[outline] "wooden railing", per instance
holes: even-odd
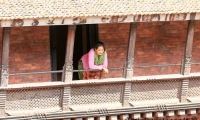
[[[200,108],[199,97],[200,99],[200,77],[198,73],[188,76],[184,76],[179,74],[167,75],[136,77],[131,78],[133,79],[117,78],[111,78],[99,80],[92,80],[72,81],[71,83],[57,82],[34,83],[26,84],[18,84],[0,88],[0,104],[1,118],[5,118],[16,119],[16,117],[24,116],[29,117],[39,117],[36,115],[41,115],[41,117],[46,117],[46,119],[50,117],[55,118],[74,118],[74,116],[83,117],[110,116],[120,114],[128,115],[131,111],[136,116],[141,116],[144,112],[148,117],[151,112],[160,116],[165,116],[165,114],[171,115],[176,114],[177,110],[192,110],[193,112]],[[185,84],[183,84],[184,80],[188,80],[190,84],[189,83],[188,91],[184,89]],[[186,101],[181,101],[182,97],[186,97]],[[131,88],[127,88],[127,84]]]

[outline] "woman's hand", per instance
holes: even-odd
[[[102,66],[102,70],[107,74],[109,73],[108,69],[106,67]]]

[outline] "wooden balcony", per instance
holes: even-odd
[[[56,119],[87,118],[94,119],[97,117],[104,119],[104,117],[110,117],[114,120],[117,115],[120,115],[124,119],[128,117],[137,118],[141,118],[148,117],[146,118],[180,115],[194,114],[198,113],[200,106],[199,97],[200,99],[200,78],[199,73],[192,73],[188,76],[184,76],[179,74],[137,77],[133,77],[132,79],[118,78],[113,78],[97,80],[92,80],[72,81],[71,83],[57,82],[34,83],[28,84],[15,84],[0,88],[0,101],[1,115],[0,119],[24,119],[22,118],[31,119]],[[183,91],[185,85],[183,80],[189,80],[189,87],[185,94]],[[186,97],[187,101],[181,102],[182,97]],[[130,88],[126,86],[130,84]]]

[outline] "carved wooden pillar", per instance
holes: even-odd
[[[75,34],[76,26],[74,25],[70,25],[72,26],[68,26],[68,33],[67,42],[66,49],[65,62],[64,73],[64,77],[63,81],[66,82],[70,82],[72,81],[73,71],[72,73],[73,67],[73,60],[72,62],[73,58],[74,44]]]
[[[137,23],[131,23],[130,26],[129,39],[128,48],[127,55],[126,66],[124,70],[125,72],[125,78],[130,79],[132,79],[133,75],[133,67],[134,55],[135,45],[136,39],[136,35]],[[124,92],[123,95],[124,93],[123,98],[123,106],[129,106],[130,97],[131,91],[131,86],[132,84],[128,82],[126,83],[125,84]]]
[[[10,33],[10,28],[3,28],[3,39],[2,43],[3,41],[2,48],[2,61],[1,76],[1,87],[6,87],[8,84],[8,79],[9,73],[8,69],[9,63],[9,49]]]
[[[133,67],[134,55],[135,45],[136,39],[136,35],[137,23],[131,23],[130,26],[129,40],[128,47],[127,55],[125,74],[125,78],[130,79],[133,77]]]
[[[190,74],[191,66],[192,51],[193,40],[194,34],[195,21],[189,21],[188,26],[187,37],[185,51],[183,66],[183,71],[182,69],[183,73],[181,74],[185,75],[189,75]]]
[[[189,21],[188,26],[187,37],[185,51],[183,66],[182,74],[184,75],[188,75],[190,74],[191,66],[192,51],[193,39],[194,33],[195,21]],[[188,90],[189,80],[187,79],[183,80],[182,81],[181,87],[180,102],[187,102],[187,98]]]
[[[73,71],[73,61],[72,63],[73,58],[74,44],[75,34],[76,26],[74,25],[70,26],[68,26],[68,35],[67,40],[66,51],[65,62],[63,76],[63,81],[66,82],[71,82],[72,80],[73,74],[72,69]],[[71,87],[64,87],[63,91],[62,102],[62,110],[65,111],[69,110],[70,99],[71,95]]]

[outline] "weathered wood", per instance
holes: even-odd
[[[191,114],[196,114],[196,109],[188,109],[187,111],[186,109],[186,114],[190,115]]]
[[[128,46],[127,57],[125,71],[125,78],[131,79],[133,76],[133,68],[134,54],[136,39],[136,33],[137,27],[137,23],[131,23],[130,25],[129,40]]]
[[[125,83],[125,85],[123,95],[123,103],[122,103],[124,107],[127,107],[131,105],[129,105],[130,99],[131,89],[131,85],[133,84],[129,83]]]
[[[3,28],[3,37],[2,52],[2,61],[1,76],[1,87],[6,87],[8,84],[9,70],[8,71],[9,67],[8,69],[9,63],[9,50],[10,34],[10,28]]]
[[[5,19],[0,21],[0,26],[3,27],[10,27],[12,24],[12,27],[23,26],[45,26],[64,25],[69,25],[80,24],[78,25],[87,24],[99,24],[118,23],[137,22],[146,22],[171,21],[178,21],[195,20],[199,20],[200,13],[198,12],[194,13],[186,13],[180,14],[181,13],[157,14],[149,14],[139,15],[115,16],[111,15],[107,16],[97,16],[83,17],[81,16],[77,17],[71,16],[73,17],[54,17],[52,20],[52,17],[51,17],[33,18],[15,19],[16,20]]]
[[[198,108],[197,110],[196,108],[196,113],[200,114],[200,108]]]
[[[68,26],[68,31],[67,44],[66,49],[65,62],[64,73],[63,77],[64,75],[64,80],[62,81],[66,82],[70,82],[72,81],[73,71],[72,73],[73,67],[72,63],[73,65],[72,59],[73,61],[74,42],[75,36],[75,34],[76,26],[74,25],[70,26]]]
[[[88,114],[87,115],[87,111],[65,111],[61,112],[60,111],[56,112],[50,112],[45,114],[41,114],[44,115],[48,119],[62,119],[79,118],[93,117],[97,118],[99,118],[95,116],[103,116],[100,118],[105,118],[108,114],[102,115],[102,113]],[[109,114],[109,116],[116,115],[122,115],[132,113],[134,113],[134,119],[136,119],[140,118],[141,114],[146,112],[147,109],[144,107],[133,107],[125,108],[121,107],[123,108],[112,109],[108,109]],[[175,116],[174,111],[180,110],[178,111],[189,109],[200,108],[200,104],[198,103],[187,103],[185,104],[181,104],[169,105],[167,106],[171,109],[167,111],[163,111],[165,112],[165,117],[170,116]],[[30,115],[22,115],[18,114],[20,115],[18,116],[0,117],[1,120],[12,120],[28,118],[28,116]],[[157,111],[159,110],[155,107],[157,106],[152,106],[152,111]],[[38,119],[38,117],[37,115],[33,115],[31,118],[32,119]],[[199,113],[199,110],[197,110],[198,112],[196,113]],[[93,119],[96,120],[100,120],[98,119]],[[42,108],[41,110],[43,110]],[[132,115],[131,117],[133,117]],[[29,118],[30,120],[30,116]]]
[[[100,120],[100,117],[94,117],[94,120]]]
[[[190,74],[191,66],[192,53],[192,49],[193,41],[194,33],[195,21],[189,21],[188,26],[187,37],[185,51],[183,66],[183,71],[182,69],[183,73],[181,74],[185,75],[189,75]]]
[[[119,119],[110,119],[113,120],[128,120],[129,116],[129,114],[120,114],[122,115],[117,115],[115,116]],[[106,118],[106,120],[107,120],[107,119]]]
[[[141,114],[143,113],[134,113],[134,119],[140,119],[141,118]]]
[[[168,77],[162,75],[160,76],[154,76],[140,77],[142,78],[136,77],[132,77],[136,79],[131,80],[127,80],[124,78],[112,78],[104,79],[97,81],[98,80],[93,80],[87,81],[89,80],[75,81],[70,82],[72,83],[56,82],[49,82],[33,83],[29,83],[15,84],[11,84],[6,87],[7,88],[1,88],[0,86],[0,90],[3,89],[22,89],[35,88],[52,87],[59,87],[64,86],[62,87],[73,86],[88,86],[104,84],[117,83],[123,83],[125,84],[126,82],[130,83],[148,81],[154,81],[161,80],[159,81],[167,80],[171,81],[176,79],[176,80],[193,79],[199,79],[200,77],[199,75],[200,73],[196,73],[194,74],[190,74],[193,76],[185,76],[178,74],[177,75],[177,76],[173,74],[168,76]]]
[[[170,110],[172,111],[166,111],[164,112],[164,116],[174,116],[174,114],[175,116],[174,111]]]
[[[163,117],[164,116],[164,112],[160,111],[156,111],[158,112],[153,112],[153,117]]]
[[[141,116],[141,118],[152,118],[153,117],[153,113],[151,112],[145,112],[147,113],[142,113]]]
[[[133,68],[134,52],[135,48],[136,36],[137,23],[131,23],[130,26],[129,41],[127,55],[126,66],[124,70],[125,72],[124,71],[125,75],[125,78],[130,79],[132,79],[133,75]],[[129,102],[131,89],[131,83],[126,83],[124,88],[123,99],[123,106],[129,106]]]
[[[192,49],[193,41],[194,33],[195,21],[189,21],[188,26],[187,37],[185,51],[183,64],[182,67],[183,65],[182,70],[183,68],[182,72],[184,72],[181,74],[186,75],[190,75],[191,65],[192,53]],[[187,102],[187,96],[188,90],[189,80],[185,79],[187,80],[183,80],[182,83],[181,89],[180,100],[182,102]]]
[[[185,110],[176,110],[175,113],[175,115],[185,115]]]
[[[189,79],[184,79],[186,80],[182,80],[181,85],[180,98],[180,102],[182,103],[187,102],[188,89],[189,83]]]
[[[62,94],[63,92],[62,97],[62,110],[64,111],[68,111],[69,109],[70,100],[71,92],[71,87],[64,87],[63,91]]]
[[[5,90],[1,90],[0,93],[0,116],[5,116],[5,109],[6,105],[5,107],[6,97],[6,91]]]

